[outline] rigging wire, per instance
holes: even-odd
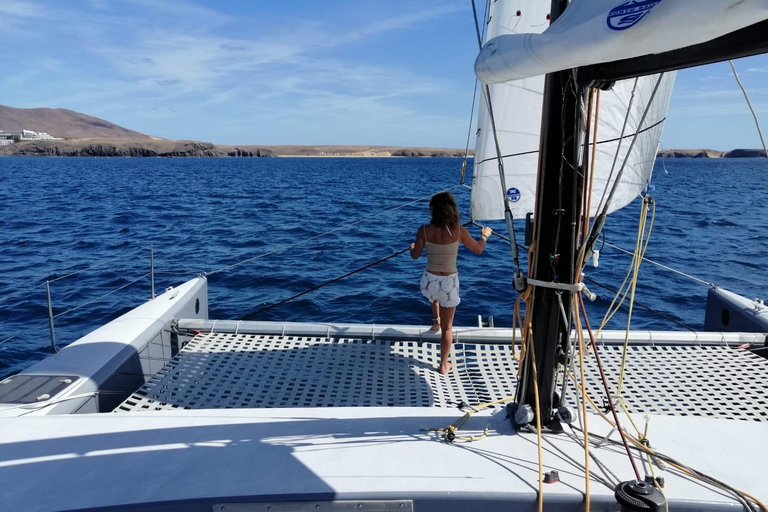
[[[398,256],[411,249],[407,248],[385,257],[335,278],[280,301],[269,305],[247,315],[240,319],[242,321],[247,320],[261,313],[305,295],[353,275]]]
[[[639,137],[639,131],[642,127],[652,106],[656,95],[664,78],[665,73],[661,73],[653,89],[637,128],[638,129],[631,141],[623,162],[617,174],[610,192],[603,206],[602,202],[603,198],[599,204],[603,207],[603,209],[600,215],[603,216],[607,215],[607,211],[617,189],[636,142]]]
[[[146,273],[138,278],[105,294],[98,297],[85,302],[81,304],[63,312],[53,315],[54,319],[64,315],[68,314],[77,310],[87,305],[91,304],[100,300],[112,294],[122,290],[140,281],[150,275],[152,273]]]
[[[765,157],[768,158],[768,148],[766,145],[757,115],[752,105],[746,90],[742,82],[741,81],[734,64],[732,60],[728,61],[733,72],[735,78],[744,96],[751,113],[754,119],[758,134],[762,144]]]
[[[693,327],[686,325],[670,316],[655,309],[639,301],[635,300],[636,305],[669,321],[683,328],[695,333],[696,331]],[[616,294],[620,292],[613,288],[607,286],[596,280],[587,276],[583,276],[583,279],[592,283],[612,293]]]
[[[477,92],[477,87],[479,80],[475,78],[472,101],[472,105],[469,119],[465,152],[465,156],[462,164],[460,184],[464,186],[465,180],[465,174],[468,161],[470,138],[471,138],[472,124],[474,117],[475,107]],[[490,0],[487,0],[484,15],[484,19],[487,19],[487,17],[490,5]],[[482,32],[482,36],[484,39],[487,24],[484,24]],[[477,17],[476,12],[474,14],[476,27],[477,29]]]
[[[311,237],[297,242],[280,247],[276,249],[259,254],[255,256],[220,268],[206,273],[205,275],[208,276],[227,271],[231,269],[267,256],[273,254],[304,244],[308,242],[348,228],[403,208],[424,200],[431,198],[434,194],[430,194],[416,199],[384,211],[368,216]],[[447,192],[462,185],[457,184],[440,191]]]
[[[102,266],[108,263],[114,262],[139,253],[149,248],[147,246],[143,246],[143,247],[123,255],[98,262],[86,268],[55,278],[48,280],[49,283],[53,283],[57,281],[65,279],[76,275]]]
[[[509,237],[514,241],[510,243],[510,252],[516,268],[516,276],[521,274],[519,258],[519,253],[515,237],[513,218],[509,204],[504,166],[492,104],[490,92],[490,88],[487,84],[483,84],[481,89],[488,109],[488,117],[491,123],[493,138],[498,159],[498,168],[501,187],[502,200],[504,205],[505,215],[505,219],[509,233]],[[479,49],[482,50],[482,38],[477,15],[475,0],[471,0],[477,39]]]
[[[649,259],[645,257],[642,257],[642,260],[659,267],[675,273],[685,277],[694,281],[715,288],[716,284],[696,277],[668,266],[662,264],[653,260]],[[610,243],[605,242],[604,245],[608,246],[614,249],[627,254],[632,255],[632,252]]]

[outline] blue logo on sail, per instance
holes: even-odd
[[[520,200],[521,196],[521,192],[516,188],[510,188],[507,192],[507,197],[510,202],[517,202]]]
[[[654,7],[663,0],[631,0],[611,10],[607,18],[608,27],[613,30],[624,30],[632,27],[642,20]]]

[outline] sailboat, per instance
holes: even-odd
[[[584,315],[582,272],[597,233],[611,211],[632,201],[646,185],[676,68],[766,51],[767,1],[606,0],[498,0],[489,2],[488,34],[475,66],[485,83],[515,78],[513,85],[486,85],[471,206],[473,219],[506,218],[513,236],[515,219],[529,215],[531,241],[527,274],[516,260],[515,284],[521,290],[520,328],[455,327],[454,364],[448,378],[434,372],[440,337],[425,326],[286,323],[209,319],[206,276],[200,276],[173,288],[67,346],[53,356],[0,383],[0,476],[3,506],[9,510],[374,511],[485,510],[764,510],[768,405],[759,384],[768,377],[768,362],[739,346],[764,342],[765,333],[593,331]],[[511,257],[521,259],[512,235]],[[697,26],[679,22],[687,14]],[[599,194],[589,205],[590,188]]]

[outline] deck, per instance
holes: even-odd
[[[115,410],[124,412],[193,409],[341,407],[425,407],[454,408],[461,403],[473,405],[504,399],[515,394],[517,369],[509,329],[483,329],[480,337],[464,333],[454,345],[451,371],[445,377],[435,371],[439,360],[439,344],[420,333],[421,340],[405,329],[389,328],[389,336],[345,337],[330,334],[319,336],[241,332],[248,327],[238,326],[231,332],[206,332],[195,335],[183,349],[143,386]],[[633,341],[630,346],[622,396],[630,413],[712,417],[730,419],[768,421],[768,400],[760,383],[768,381],[768,360],[735,345],[707,340],[665,340],[657,335],[651,342]],[[617,387],[624,340],[617,334],[597,344],[612,391]],[[602,405],[605,394],[593,355],[586,359],[587,390],[595,402]],[[485,341],[469,342],[473,338]]]

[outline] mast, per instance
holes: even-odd
[[[581,110],[579,105],[584,89],[575,83],[572,69],[546,75],[539,161],[534,241],[536,245],[531,264],[535,266],[532,278],[539,281],[573,284],[576,275],[577,233],[582,196],[582,180],[577,165],[580,142]],[[553,416],[560,403],[555,394],[555,383],[558,365],[568,353],[572,307],[571,292],[534,286],[532,306],[526,313],[526,323],[530,317],[538,378],[539,403],[542,424],[556,430],[559,425]],[[526,405],[535,410],[534,377],[532,369],[531,351],[527,351],[523,363],[523,372],[516,399],[518,407]],[[552,0],[551,19],[553,23],[568,6],[567,0]]]

